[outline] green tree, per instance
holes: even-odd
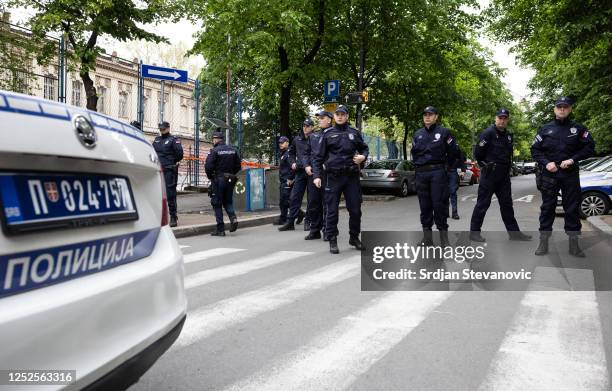
[[[604,1],[588,1],[578,2],[567,0],[494,0],[486,11],[489,22],[489,32],[501,42],[515,43],[513,48],[522,64],[530,66],[537,72],[529,85],[541,98],[535,105],[533,114],[540,124],[552,118],[552,104],[557,95],[569,95],[576,99],[574,114],[576,120],[588,126],[594,135],[598,152],[610,152],[612,148],[612,77],[612,3]]]
[[[86,92],[87,102],[87,109],[96,110],[98,100],[94,83],[90,76],[90,71],[95,68],[96,57],[101,50],[97,45],[100,36],[107,35],[121,41],[141,39],[149,41],[161,42],[167,39],[153,33],[149,33],[138,25],[153,23],[163,17],[169,16],[169,9],[164,0],[152,0],[135,2],[130,0],[10,0],[8,6],[29,8],[35,12],[29,23],[36,37],[43,37],[50,32],[59,32],[65,34],[70,45],[67,55],[72,64],[76,64]]]

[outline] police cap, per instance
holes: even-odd
[[[224,139],[225,136],[223,132],[213,132],[212,136],[213,140],[215,138],[221,139]]]
[[[331,112],[323,110],[322,110],[315,114],[315,116],[320,117],[326,116],[332,119],[333,119],[333,114]]]
[[[310,118],[306,118],[303,123],[303,125],[310,126],[314,126],[314,122]]]
[[[561,106],[565,105],[570,106],[573,104],[573,100],[569,97],[565,96],[560,96],[562,97],[558,97],[555,103],[555,106]]]
[[[437,109],[433,106],[428,106],[423,110],[423,114],[428,113],[438,114],[438,113]]]
[[[165,121],[164,121],[160,123],[159,122],[158,128],[161,129],[165,129],[170,128],[170,126],[169,122]]]
[[[348,110],[346,106],[342,105],[340,105],[336,108],[335,113],[343,113],[348,114]]]
[[[505,108],[501,108],[497,110],[496,115],[498,117],[504,117],[502,116],[509,117],[510,115],[510,111]]]
[[[285,136],[281,136],[280,138],[279,136],[278,143],[280,143],[288,142],[290,140]]]

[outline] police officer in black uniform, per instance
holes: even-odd
[[[213,236],[225,236],[225,227],[223,219],[223,207],[230,218],[230,232],[236,231],[238,227],[238,223],[233,204],[233,190],[237,180],[236,174],[241,170],[241,159],[237,150],[233,147],[225,144],[224,139],[224,134],[221,132],[213,132],[213,141],[214,147],[206,158],[205,167],[205,171],[208,177],[211,181],[210,193],[211,199],[211,203],[214,209],[217,226],[216,231],[211,234]]]
[[[312,166],[306,168],[306,172],[308,176],[307,202],[307,214],[310,224],[310,231],[304,240],[309,240],[320,239],[324,221],[323,214],[323,203],[324,193],[323,188],[317,187],[314,183],[314,174]],[[311,151],[311,164],[313,164],[314,157],[318,150],[320,139],[327,128],[331,127],[333,116],[331,112],[322,110],[316,114],[319,121],[319,131],[312,133],[309,138]],[[323,168],[322,177],[322,183],[325,184],[325,175]]]
[[[294,173],[291,168],[291,164],[289,160],[289,140],[286,136],[281,136],[278,141],[280,153],[279,164],[279,197],[280,215],[278,220],[274,222],[274,225],[284,225],[286,222],[290,204],[290,198],[291,190],[294,178]]]
[[[308,177],[305,169],[311,167],[311,152],[309,138],[313,131],[314,123],[309,117],[303,123],[303,131],[294,137],[292,144],[289,151],[289,159],[295,175],[290,198],[290,209],[287,221],[283,226],[279,227],[279,231],[287,231],[295,229],[294,223],[300,224],[306,215],[301,209],[303,198],[307,189]]]
[[[579,175],[579,161],[594,156],[595,142],[586,127],[571,120],[570,116],[573,102],[569,97],[561,97],[556,100],[554,110],[555,120],[544,125],[539,129],[531,148],[533,159],[538,163],[537,180],[539,189],[542,195],[542,201],[540,217],[540,242],[535,254],[543,255],[548,253],[548,240],[552,232],[552,226],[554,222],[557,196],[561,192],[565,223],[564,229],[569,238],[569,253],[577,257],[586,256],[579,245],[578,237],[581,232],[581,225],[579,213],[579,206],[581,199],[581,191]]]
[[[447,172],[447,164],[457,158],[459,153],[456,141],[449,130],[436,123],[438,116],[437,108],[428,105],[423,112],[423,121],[425,126],[414,133],[411,152],[416,173],[416,187],[421,211],[420,218],[424,235],[422,244],[429,246],[433,244],[432,228],[434,221],[440,233],[441,246],[449,246],[448,235],[448,226],[447,222],[449,203],[449,190]]]
[[[452,218],[457,220],[460,219],[458,212],[457,195],[457,191],[459,187],[459,183],[460,179],[463,179],[466,171],[465,156],[462,151],[458,148],[458,154],[449,164],[447,168],[448,181],[450,198],[450,203],[452,211]]]
[[[340,197],[343,193],[349,215],[349,231],[350,237],[349,244],[360,250],[364,249],[359,237],[361,230],[361,207],[362,197],[359,174],[361,165],[367,158],[369,150],[358,130],[348,125],[348,110],[345,106],[339,105],[334,114],[335,125],[325,130],[323,136],[319,138],[319,143],[314,160],[314,185],[321,189],[322,185],[323,171],[324,165],[327,178],[324,190],[325,203],[327,207],[325,233],[330,243],[330,251],[333,255],[339,253],[337,242],[338,228],[337,228]]]
[[[176,190],[178,178],[178,169],[179,163],[183,158],[183,151],[180,139],[170,134],[170,124],[166,121],[159,123],[159,128],[161,135],[156,137],[153,143],[153,146],[157,154],[162,167],[166,186],[167,199],[170,218],[170,227],[176,227],[178,223],[176,198],[177,194]]]
[[[481,235],[481,229],[485,215],[490,205],[493,194],[497,196],[503,221],[511,240],[531,241],[531,236],[523,234],[520,230],[514,214],[511,191],[510,173],[513,153],[513,136],[507,129],[510,113],[506,108],[500,108],[496,114],[495,123],[482,132],[474,149],[474,156],[481,167],[482,174],[479,185],[477,202],[474,208],[470,225],[470,240],[484,243],[485,239]]]

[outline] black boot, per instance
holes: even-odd
[[[450,244],[448,236],[448,231],[439,231],[440,237],[440,245],[443,249],[444,248],[451,245]]]
[[[457,211],[454,211],[452,214],[452,219],[459,220],[460,218]]]
[[[479,242],[486,242],[486,240],[483,236],[482,238],[480,231],[471,231],[470,234],[470,241]]]
[[[424,230],[423,233],[424,234],[423,238],[420,243],[420,245],[425,246],[433,246],[433,240],[432,231],[430,230]]]
[[[238,228],[238,221],[236,215],[232,215],[234,216],[230,216],[230,227],[229,231],[231,232],[235,232]]]
[[[305,212],[300,209],[298,212],[297,221],[296,219],[296,224],[301,224],[301,223],[304,219],[306,214],[305,213]]]
[[[170,224],[169,222],[170,227],[176,227],[178,224],[178,220],[176,216],[171,216],[170,219]]]
[[[332,237],[329,239],[330,249],[330,253],[334,254],[338,254],[339,253],[339,249],[337,243],[337,239],[336,237]]]
[[[316,232],[311,232],[303,239],[308,240],[320,239],[321,237],[321,233],[318,231],[314,231]]]
[[[310,231],[311,227],[310,221],[306,220],[304,221],[304,225],[303,227],[304,231]]]
[[[226,235],[224,231],[216,231],[210,234],[212,236],[216,236],[225,237]]]
[[[349,245],[353,246],[357,249],[361,251],[365,250],[365,248],[359,238],[360,237],[355,236],[351,236],[349,240]]]
[[[540,235],[540,240],[539,245],[535,252],[535,255],[540,256],[547,254],[549,249],[548,242],[550,235],[549,233],[545,232],[541,232]]]
[[[570,236],[569,239],[569,254],[570,254],[576,257],[584,258],[585,256],[584,252],[582,250],[579,245],[579,243],[578,236]]]
[[[273,225],[284,225],[286,222],[286,220],[282,220],[280,217],[278,218],[273,221]]]
[[[282,226],[277,229],[282,232],[282,231],[286,231],[295,230],[295,227],[293,222],[287,222]]]
[[[533,240],[531,235],[527,235],[523,233],[520,231],[510,231],[508,232],[509,236],[509,240],[514,241],[529,241]]]

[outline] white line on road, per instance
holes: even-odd
[[[341,390],[350,387],[358,377],[365,373],[399,343],[435,309],[450,296],[453,292],[391,292],[375,300],[371,305],[355,314],[344,318],[331,330],[315,338],[314,341],[283,358],[269,370],[265,370],[230,386],[228,390]]]
[[[253,271],[291,260],[308,255],[313,254],[312,252],[280,251],[266,256],[246,261],[228,265],[206,270],[185,277],[185,288],[189,289],[207,284],[211,282],[246,274]]]
[[[184,347],[197,342],[215,333],[231,326],[293,302],[309,294],[334,284],[348,279],[358,274],[360,269],[360,256],[354,256],[347,259],[277,283],[227,299],[188,313],[187,320],[179,338],[171,349]]]
[[[491,366],[490,371],[478,390],[520,390],[608,390],[609,381],[597,300],[594,291],[528,291],[521,302],[520,308]],[[577,278],[584,281],[584,273],[593,273],[589,270],[564,268],[567,274],[578,274]]]
[[[180,245],[180,247],[179,245],[180,249],[190,248],[192,246],[188,245]]]
[[[201,251],[194,253],[188,254],[184,256],[184,264],[191,263],[201,261],[220,256],[237,252],[246,251],[246,249],[234,248],[216,248],[208,250]]]

